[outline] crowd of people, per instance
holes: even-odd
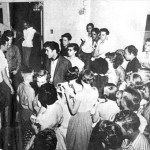
[[[1,128],[0,148],[5,150],[9,149],[10,144],[10,127],[17,122],[20,124],[21,128],[19,135],[20,139],[17,145],[21,145],[19,150],[109,150],[150,150],[150,58],[150,38],[146,39],[143,47],[142,54],[138,56],[138,50],[135,45],[130,45],[122,49],[112,50],[111,43],[109,37],[110,31],[105,28],[98,29],[91,23],[86,25],[87,36],[81,39],[80,47],[77,43],[71,43],[72,37],[71,33],[66,33],[61,36],[60,44],[54,41],[47,41],[43,44],[45,56],[41,66],[41,70],[37,71],[30,67],[30,54],[32,50],[33,43],[33,38],[36,31],[28,22],[24,22],[24,40],[22,46],[22,58],[19,48],[13,44],[13,33],[10,29],[4,32],[0,41],[0,106],[1,119],[0,130]]]

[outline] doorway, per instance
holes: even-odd
[[[18,34],[15,36],[17,36],[16,40],[17,39],[15,44],[18,45],[21,53],[22,55],[22,50],[21,52],[22,46],[21,47],[23,38],[21,38],[23,34],[23,21],[28,21],[40,35],[39,34],[35,34],[34,36],[33,43],[33,49],[30,58],[32,58],[30,61],[31,67],[36,71],[37,71],[41,68],[38,68],[42,65],[40,64],[41,60],[41,49],[43,44],[42,43],[43,39],[41,38],[43,34],[43,15],[42,17],[43,11],[43,7],[42,2],[11,2],[13,3],[9,3],[10,19],[10,24],[14,30],[16,30]]]

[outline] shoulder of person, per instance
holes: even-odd
[[[72,63],[66,58],[60,55],[59,58],[60,59],[65,63],[70,64]]]

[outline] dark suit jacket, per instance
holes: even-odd
[[[57,62],[55,70],[54,75],[53,81],[56,88],[56,85],[59,83],[65,82],[66,81],[64,77],[67,70],[72,67],[72,66],[69,60],[68,60],[64,57],[60,55]],[[51,59],[47,59],[45,67],[46,70],[50,72],[51,75],[51,61],[52,61]]]

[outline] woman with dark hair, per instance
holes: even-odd
[[[122,65],[123,61],[123,56],[119,53],[114,52],[112,53],[107,53],[106,55],[107,59],[108,57],[111,63],[112,63],[113,67],[115,69],[116,77],[117,75],[116,85],[119,86],[124,82],[125,78],[125,71],[121,65]]]
[[[66,96],[64,94],[64,88],[67,89],[72,97],[80,91],[82,90],[82,86],[79,82],[78,84],[79,70],[76,66],[74,67],[72,67],[68,70],[67,71],[65,75],[65,80],[68,81],[62,84],[59,84],[57,87],[58,96],[60,96],[60,97],[59,101],[61,105],[63,108],[63,121],[60,127],[60,129],[63,133],[66,138],[66,136],[69,120],[71,116],[68,106],[66,102]],[[72,101],[73,104],[73,99],[71,99],[69,100]]]
[[[67,149],[70,150],[74,149],[75,150],[87,150],[90,137],[92,129],[92,120],[90,115],[90,111],[93,106],[97,101],[98,97],[98,90],[90,85],[92,84],[94,79],[94,75],[92,71],[88,70],[84,70],[81,74],[81,78],[82,90],[79,92],[72,98],[69,92],[66,89],[65,92],[66,98],[68,107],[72,116],[70,119],[67,131],[66,141],[67,143]],[[72,99],[74,100],[73,104],[71,100]]]
[[[92,63],[91,61],[91,65],[90,67],[91,69],[94,73],[95,79],[93,83],[93,87],[94,85],[98,90],[100,99],[101,97],[102,99],[103,93],[103,89],[106,83],[107,85],[108,81],[108,78],[106,74],[107,74],[108,68],[108,64],[106,60],[102,58],[97,58],[99,59],[95,59]]]
[[[116,124],[110,121],[106,120],[98,122],[96,126],[94,128],[92,132],[91,139],[90,137],[90,142],[88,148],[88,150],[121,150],[122,140],[123,142],[123,136],[120,126],[119,126]]]

